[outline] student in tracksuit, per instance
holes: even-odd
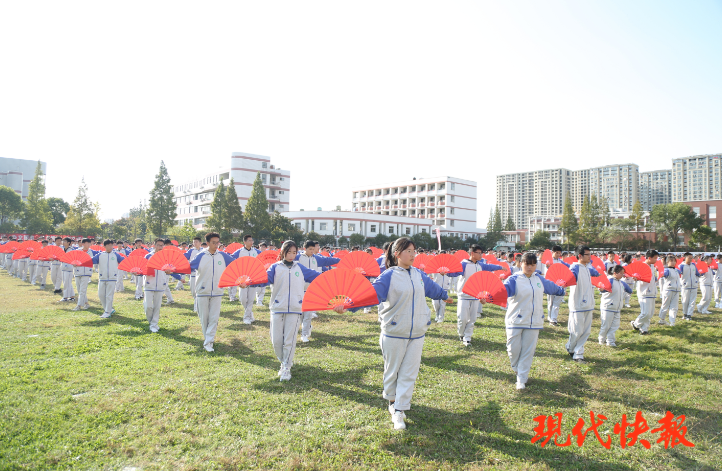
[[[640,314],[636,319],[631,321],[630,324],[634,329],[639,331],[641,335],[647,335],[649,332],[650,322],[654,315],[655,305],[655,301],[657,293],[657,271],[654,265],[656,263],[659,253],[655,250],[648,250],[646,253],[646,258],[645,262],[650,268],[652,275],[650,282],[645,282],[638,279],[636,283],[638,301],[640,304]]]
[[[296,260],[304,267],[317,272],[321,273],[323,268],[332,266],[340,262],[340,258],[329,257],[325,257],[317,254],[320,250],[320,245],[318,241],[307,240],[304,245],[305,253],[297,255]],[[314,312],[304,312],[302,319],[302,329],[301,327],[302,342],[308,342],[311,335],[312,327],[312,319],[318,316]],[[310,283],[306,283],[304,289],[304,294],[310,284]]]
[[[167,279],[167,285],[164,294],[167,298],[166,305],[170,305],[174,304],[174,301],[170,287],[171,283],[171,281]],[[171,246],[175,246],[173,245],[171,239],[164,239],[164,246],[168,247]],[[179,279],[180,279],[180,275],[175,275],[174,278]]]
[[[505,320],[507,343],[507,351],[510,361],[512,370],[516,373],[516,389],[524,389],[526,384],[537,344],[539,332],[543,329],[544,321],[543,298],[545,294],[560,297],[564,296],[564,288],[542,277],[536,269],[537,265],[537,256],[529,251],[521,257],[522,267],[520,271],[507,278],[504,282],[508,298],[508,305]]]
[[[38,260],[38,263],[36,275],[35,282],[40,284],[40,289],[45,289],[47,278],[48,271],[49,271],[52,263],[48,260]],[[48,245],[48,240],[42,240],[41,243],[44,250]]]
[[[609,270],[610,266],[616,266],[617,264],[614,260],[614,255],[615,255],[613,251],[608,251],[607,254],[606,260],[604,261],[605,269],[607,272]]]
[[[27,260],[28,268],[28,280],[33,287],[36,283],[36,277],[38,270],[37,271],[38,265],[38,260],[32,258],[32,254]]]
[[[50,279],[54,289],[54,294],[58,294],[62,293],[62,283],[63,279],[61,267],[62,263],[58,260],[52,260],[50,266]],[[60,237],[56,237],[53,245],[63,248],[63,239]]]
[[[72,281],[73,281],[73,265],[63,262],[61,266],[63,293],[63,298],[58,302],[71,302],[75,301],[75,294]],[[63,249],[66,253],[72,250],[72,239],[67,237],[63,239]]]
[[[448,292],[452,284],[452,278],[460,274],[438,273],[431,274],[431,279],[442,289]],[[443,300],[433,300],[432,303],[435,313],[435,323],[441,323],[444,321],[446,304],[448,304]]]
[[[163,271],[155,269],[148,269],[144,277],[144,307],[149,326],[151,332],[156,333],[160,330],[158,325],[163,296],[167,288],[169,271]],[[162,251],[165,245],[163,239],[156,239],[154,245],[154,253]],[[150,259],[153,253],[149,253],[145,258]]]
[[[253,308],[256,292],[260,288],[253,286],[250,287],[239,289],[238,296],[240,303],[244,310],[244,316],[243,323],[250,325],[255,320],[253,314]],[[244,246],[233,253],[234,260],[235,259],[248,256],[253,257],[257,257],[258,253],[252,246],[254,241],[253,237],[248,234],[243,237]],[[235,300],[236,291],[237,287],[229,287],[229,296],[231,301]]]
[[[548,303],[549,323],[553,326],[559,326],[558,318],[559,310],[564,298],[564,293],[560,296],[556,296],[552,294],[547,295]],[[562,250],[560,246],[552,246],[552,265],[558,263],[562,264],[570,269],[570,265],[562,260]],[[543,264],[539,264],[543,269],[542,274],[545,274],[547,267]]]
[[[196,304],[202,332],[204,337],[203,346],[207,352],[214,352],[214,342],[221,310],[221,303],[224,289],[217,287],[222,274],[226,267],[235,260],[232,256],[219,250],[220,240],[220,235],[216,233],[209,233],[205,235],[208,245],[208,249],[200,252],[191,260],[191,270],[196,273]]]
[[[259,287],[256,291],[256,306],[264,306],[263,301],[265,297],[267,284],[262,286],[264,287]],[[267,244],[262,242],[259,246],[258,255],[269,249],[268,248]]]
[[[118,270],[117,280],[114,289],[117,292],[124,292],[124,281],[126,277],[126,271]],[[122,241],[117,241],[117,247],[116,252],[122,257],[121,260],[127,257],[131,250],[129,247],[125,247],[125,243]]]
[[[722,264],[722,253],[717,255],[718,268],[713,271],[714,275],[713,276],[714,295],[715,301],[715,308],[722,308],[722,272],[719,267],[720,264]]]
[[[711,301],[713,286],[713,273],[711,269],[709,269],[699,277],[699,284],[701,292],[701,299],[697,307],[698,312],[705,314],[711,314],[708,309]],[[700,260],[709,264],[710,258],[711,257],[707,256],[703,256]]]
[[[115,312],[113,306],[113,302],[117,279],[121,273],[118,266],[124,258],[119,252],[113,250],[113,240],[104,240],[103,245],[105,250],[96,254],[93,258],[93,264],[98,266],[98,295],[101,306],[104,311],[100,318],[110,318]]]
[[[22,281],[26,281],[28,263],[28,257],[24,256],[23,258],[18,258],[14,260],[14,264],[16,268],[16,277],[20,278]]]
[[[625,254],[621,261],[621,266],[625,267],[633,262],[633,258],[631,254]],[[626,308],[630,308],[632,306],[630,305],[631,299],[631,294],[624,292],[624,303]],[[625,276],[622,280],[630,286],[635,282],[631,277]]]
[[[135,283],[136,290],[135,291],[135,299],[140,300],[144,298],[144,277],[141,275],[131,275],[131,282]],[[140,249],[149,251],[142,246],[142,239],[137,239],[134,241],[135,247],[131,248],[131,254],[133,250]]]
[[[89,304],[87,294],[87,289],[93,272],[93,268],[79,266],[75,267],[73,272],[78,293],[77,304],[73,311],[85,310],[89,308]],[[92,259],[95,255],[95,252],[90,249],[91,241],[88,237],[81,240],[82,247],[79,249],[88,254]]]
[[[457,329],[460,340],[464,346],[470,346],[473,333],[474,324],[478,315],[478,305],[480,302],[478,299],[463,293],[464,286],[469,277],[479,271],[494,271],[501,270],[502,266],[482,263],[482,248],[475,244],[470,247],[470,259],[462,261],[462,270],[457,285],[457,289],[459,302],[457,308]]]
[[[620,325],[621,316],[620,312],[623,305],[624,297],[624,293],[632,293],[632,288],[623,281],[625,272],[623,267],[614,263],[608,265],[607,274],[611,287],[610,291],[600,289],[602,294],[600,306],[601,316],[601,324],[598,339],[600,345],[606,345],[612,347],[616,347],[616,332]]]
[[[322,273],[306,268],[295,260],[298,250],[297,246],[293,241],[289,240],[283,243],[279,256],[280,260],[269,267],[267,271],[268,281],[272,286],[270,301],[270,333],[274,351],[281,364],[279,374],[281,382],[291,380],[291,368],[293,364],[299,322],[302,315],[302,304],[305,287],[305,283],[309,283]]]
[[[661,277],[662,283],[662,305],[659,314],[659,325],[665,325],[665,316],[669,315],[669,325],[674,327],[679,306],[679,302],[681,286],[680,272],[676,267],[676,258],[672,255],[666,256],[666,266]]]
[[[570,335],[565,347],[571,358],[578,363],[584,363],[584,345],[590,334],[595,303],[594,292],[591,277],[600,276],[591,264],[591,249],[586,246],[580,246],[577,251],[578,262],[572,264],[570,268],[578,283],[570,288],[569,301],[569,313],[568,328]]]
[[[698,281],[698,277],[701,276],[693,262],[694,258],[690,252],[684,253],[685,261],[679,265],[679,272],[681,276],[681,282],[682,286],[681,295],[681,300],[683,316],[685,320],[691,320],[693,315],[697,295]]]

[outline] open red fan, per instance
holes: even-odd
[[[121,262],[118,266],[119,270],[131,273],[137,275],[145,275],[147,271],[148,260],[143,257],[135,256],[130,256],[121,261]]]
[[[13,253],[12,260],[17,260],[22,259],[29,258],[31,254],[32,253],[26,250],[18,250]]]
[[[493,254],[484,254],[481,258],[487,261],[487,263],[493,264],[497,264],[502,260],[497,259]]]
[[[64,263],[70,264],[76,267],[82,267],[91,268],[93,267],[92,258],[85,252],[81,250],[73,250],[64,254],[59,260]]]
[[[141,257],[143,258],[148,255],[149,252],[143,249],[136,249],[134,250],[128,254],[128,257]]]
[[[511,271],[509,266],[508,263],[499,261],[500,262],[496,262],[496,264],[502,267],[502,270],[498,270],[494,272],[493,273],[501,279],[499,280],[504,280],[510,276],[511,276]]]
[[[551,265],[553,262],[553,254],[551,250],[547,249],[546,249],[543,254],[541,260],[541,262],[547,266],[547,267]]]
[[[621,259],[620,261],[619,255],[615,254],[614,256],[614,260],[616,264],[621,264]]]
[[[476,298],[485,300],[486,302],[495,304],[505,308],[507,304],[507,291],[500,279],[490,272],[480,271],[472,275],[466,282],[463,289],[463,293]]]
[[[323,273],[310,284],[304,296],[302,307],[303,312],[329,310],[340,305],[349,308],[371,306],[379,303],[376,291],[368,280],[362,275],[355,271],[341,268],[337,268]]]
[[[591,277],[592,285],[600,289],[600,290],[611,291],[612,288],[611,283],[608,278],[605,274],[600,274],[600,276],[595,277]]]
[[[149,270],[152,269],[164,271],[169,270],[175,273],[182,274],[190,274],[191,270],[189,262],[180,250],[169,250],[167,247],[156,253],[150,258],[147,266]]]
[[[470,254],[464,250],[458,250],[452,255],[454,256],[460,261],[466,260],[470,258]]]
[[[379,258],[384,252],[383,250],[373,246],[368,248],[372,251],[372,256],[375,258]]]
[[[697,269],[700,274],[704,274],[708,272],[709,268],[708,264],[706,262],[702,261],[697,261],[699,262],[695,262]]]
[[[578,260],[576,256],[569,256],[565,258],[564,257],[563,261],[568,264],[571,265],[578,262]]]
[[[349,251],[345,250],[341,250],[336,252],[335,252],[333,256],[335,258],[343,259],[344,257],[350,253]]]
[[[341,268],[353,270],[367,277],[376,277],[380,275],[380,268],[377,262],[370,254],[362,251],[356,251],[350,253],[337,264],[337,268]]]
[[[716,270],[718,269],[718,263],[716,259],[715,258],[711,258],[709,264],[709,268]]]
[[[175,246],[179,246],[180,245],[178,241],[173,239],[172,241],[171,239],[171,243]]]
[[[625,271],[628,277],[635,278],[644,282],[649,283],[652,277],[652,273],[650,267],[646,264],[640,261],[634,261],[625,267]]]
[[[39,250],[31,253],[29,258],[32,260],[47,261],[47,259],[43,257],[42,258],[42,254],[41,250]]]
[[[10,241],[5,244],[0,246],[0,253],[11,253],[16,251],[18,246],[20,245],[18,242],[14,241]]]
[[[39,250],[42,249],[42,244],[39,242],[33,240],[29,240],[23,242],[19,245],[17,250],[23,250],[31,253],[35,251],[35,250]]]
[[[577,280],[571,270],[561,263],[557,263],[551,265],[547,271],[545,277],[546,279],[551,281],[559,286],[564,287],[574,286],[577,284]]]
[[[273,264],[278,261],[278,257],[279,253],[278,251],[265,251],[259,254],[255,258],[261,262],[265,267],[267,269]],[[253,258],[251,257],[241,257],[244,258]]]
[[[91,249],[95,251],[102,251],[104,250],[104,246],[95,244],[97,245],[91,245],[90,248]]]
[[[331,256],[329,252],[325,251],[322,251],[318,254],[323,256],[325,257],[329,257]]]
[[[658,277],[660,277],[661,278],[664,273],[664,266],[661,260],[657,260],[654,265],[657,270]]]
[[[420,269],[421,270],[425,270],[426,263],[427,264],[433,258],[428,255],[424,253],[415,256],[413,266]]]
[[[182,249],[173,245],[166,245],[163,247],[163,251],[174,252],[180,253],[181,254],[185,253]]]
[[[604,262],[598,257],[592,254],[591,259],[591,263],[594,268],[601,274],[603,274],[606,270]]]
[[[61,248],[57,246],[48,246],[38,251],[42,257],[48,260],[60,260],[61,257],[65,255],[65,251]]]
[[[244,246],[243,244],[236,242],[234,242],[225,247],[224,251],[227,253],[232,254],[239,249]]]
[[[426,273],[430,274],[435,273],[439,273],[445,275],[449,273],[458,273],[462,271],[462,267],[459,259],[449,254],[441,254],[434,257],[426,264],[425,269]]]
[[[254,257],[240,257],[228,265],[223,272],[219,281],[218,287],[221,288],[235,286],[240,286],[241,284],[252,285],[264,284],[268,282],[267,273],[263,263]]]

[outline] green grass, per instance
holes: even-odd
[[[322,314],[315,320],[311,343],[298,345],[290,383],[278,382],[278,363],[270,346],[268,309],[256,309],[256,324],[244,326],[238,303],[224,301],[214,354],[203,351],[199,325],[188,291],[174,293],[178,304],[161,308],[160,334],[149,334],[141,302],[135,301],[128,281],[125,293],[115,295],[117,314],[110,320],[101,319],[95,280],[89,287],[91,310],[78,312],[55,302],[60,297],[0,274],[0,469],[247,469],[542,469],[567,470],[722,469],[721,408],[720,313],[699,315],[691,322],[679,321],[675,327],[657,327],[655,317],[650,336],[640,337],[628,324],[638,313],[638,304],[623,312],[617,350],[596,344],[600,315],[597,311],[585,354],[587,365],[572,363],[565,351],[566,327],[543,329],[526,391],[517,392],[506,352],[502,310],[491,306],[477,322],[473,346],[465,349],[456,336],[455,305],[447,308],[447,322],[432,325],[426,340],[422,364],[405,432],[394,432],[382,393],[382,368],[376,314]],[[655,435],[645,434],[653,448],[621,448],[616,434],[610,451],[602,447],[591,433],[583,447],[531,444],[535,416],[563,412],[563,434],[569,434],[579,416],[588,421],[590,410],[609,418],[600,430],[612,434],[614,423],[641,410],[652,429],[667,410],[687,416],[688,437],[696,446],[665,450]],[[559,320],[566,326],[567,308],[564,304]]]

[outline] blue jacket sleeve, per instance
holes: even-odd
[[[201,252],[191,260],[190,265],[191,269],[193,270],[197,270],[199,266],[199,264],[201,260],[206,253],[207,252]]]
[[[562,296],[566,293],[563,287],[557,285],[551,281],[544,278],[540,277],[544,288],[544,292],[549,295]]]
[[[576,280],[577,279],[578,281],[579,264],[575,264],[570,268],[572,273],[574,274]]]
[[[181,280],[181,276],[180,274],[172,273],[171,272],[170,276],[180,281]]]
[[[118,263],[122,262],[125,258],[122,254],[116,253],[116,258]]]
[[[597,277],[601,275],[599,273],[591,264],[591,262],[588,267],[588,270],[590,271],[590,275],[593,277]]]
[[[506,289],[508,298],[509,297],[511,297],[515,296],[516,292],[516,276],[514,276],[507,278],[503,283]]]
[[[664,268],[663,277],[663,278],[667,278],[669,275],[669,268]]]
[[[221,256],[224,258],[226,265],[227,266],[232,263],[235,259],[229,254],[225,252],[220,252]]]
[[[276,264],[272,264],[267,270],[268,283],[273,285],[275,277],[275,272]]]
[[[99,263],[99,255],[101,254],[95,254],[92,258],[92,262],[94,265]]]
[[[568,268],[572,267],[571,266],[571,265],[563,261],[559,262],[564,265]]]
[[[421,275],[424,283],[425,295],[427,297],[436,300],[444,300],[448,299],[448,293],[422,271],[417,269]]]
[[[622,281],[621,282],[621,283],[624,288],[625,292],[632,294],[633,290],[632,289],[626,282]]]
[[[299,264],[298,266],[300,267],[304,277],[304,280],[309,283],[311,282],[317,277],[321,275],[322,274],[314,270],[311,270]]]
[[[334,265],[340,262],[339,258],[330,257],[326,257],[316,254],[314,256],[316,260],[319,267],[326,267]]]
[[[504,269],[500,266],[491,264],[486,264],[484,263],[479,265],[481,265],[483,271],[497,271],[502,270]]]
[[[238,259],[240,254],[240,249],[236,250],[232,255],[232,256],[234,259]]]
[[[387,298],[391,280],[394,270],[385,270],[372,284],[372,285],[376,291],[379,303],[385,302]]]
[[[186,259],[190,261],[191,252],[189,251],[183,254]]]

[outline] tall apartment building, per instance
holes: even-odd
[[[589,169],[589,196],[596,195],[598,201],[606,197],[610,210],[630,211],[639,197],[639,167],[635,164],[625,164],[621,165],[612,165],[597,167]]]
[[[477,199],[476,182],[452,177],[444,176],[442,177],[424,178],[392,183],[360,186],[352,189],[352,212],[360,212],[368,214],[408,217],[426,220],[436,226],[446,235],[454,234],[464,238],[472,234],[479,235],[486,232],[477,227],[477,212],[476,203]]]
[[[722,191],[720,187],[720,181],[722,177],[722,168],[720,162],[722,154],[707,154],[675,159],[672,162],[672,202],[706,201],[722,199]]]
[[[668,204],[672,202],[672,170],[656,170],[658,171],[639,172],[639,200],[644,211],[651,211],[652,207],[659,204]]]
[[[223,167],[216,171],[174,187],[174,200],[177,205],[176,225],[182,225],[190,221],[197,229],[203,229],[207,219],[210,215],[210,206],[216,189],[221,182],[227,186],[232,177],[240,205],[244,208],[251,194],[256,175],[260,172],[261,178],[269,204],[268,212],[284,212],[289,210],[290,192],[290,171],[281,169],[272,164],[269,157],[245,153],[233,152],[229,167]]]
[[[5,158],[0,157],[0,185],[8,187],[12,189],[26,201],[28,195],[29,185],[34,176],[38,161],[21,159]],[[40,161],[42,174],[46,175],[47,164]]]
[[[510,216],[517,229],[527,229],[531,216],[554,216],[562,214],[565,196],[570,190],[572,172],[566,169],[558,168],[497,176],[497,206],[501,213],[501,219],[504,224]]]

